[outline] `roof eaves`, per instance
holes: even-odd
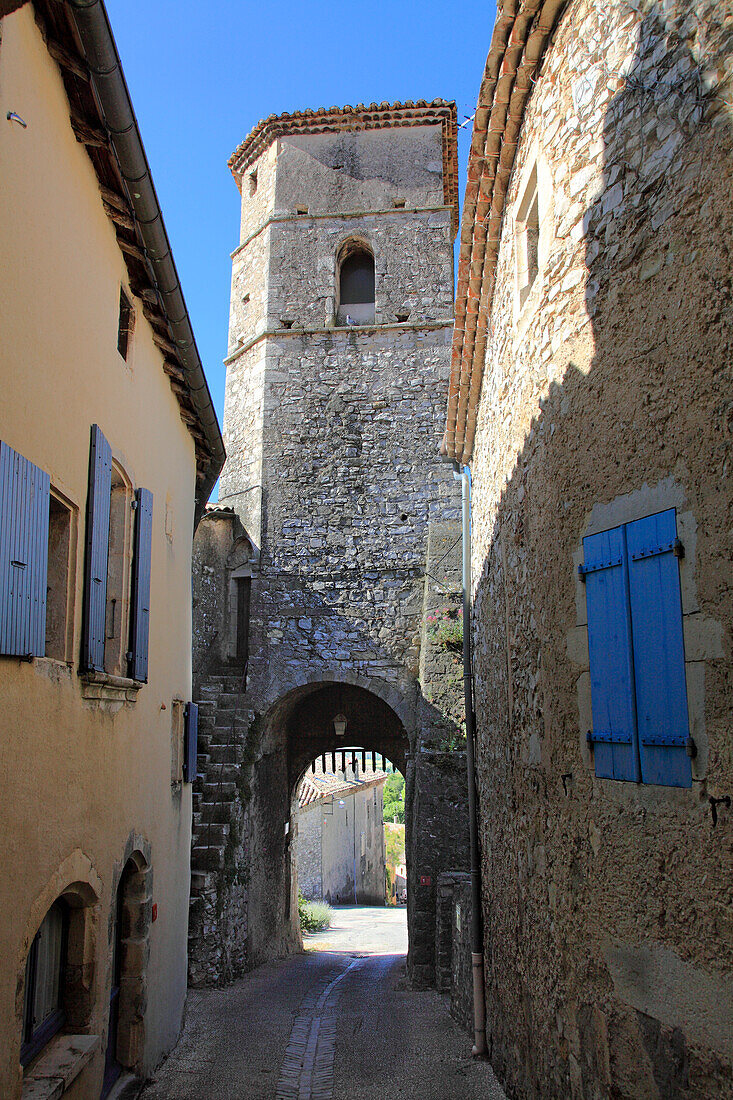
[[[468,174],[460,234],[458,276],[444,449],[449,459],[466,464],[472,457],[478,407],[483,377],[486,346],[506,196],[512,173],[525,109],[548,43],[568,0],[500,0],[497,16],[478,100],[469,155]]]
[[[97,174],[103,207],[114,225],[117,241],[128,269],[131,290],[142,299],[142,312],[151,325],[154,341],[162,354],[162,365],[179,405],[180,415],[194,441],[196,457],[196,523],[200,518],[225,458],[224,445],[189,318],[142,141],[103,0],[69,0],[62,5],[49,0],[34,0],[35,14],[50,54],[59,66],[69,102],[71,126],[78,141],[84,144]]]
[[[434,125],[442,125],[444,203],[452,208],[452,226],[454,236],[458,228],[457,129],[457,110],[455,102],[437,99],[430,102],[424,100],[351,106],[311,109],[298,112],[271,115],[257,124],[229,158],[228,165],[240,191],[243,173],[277,137],[300,133],[317,133]]]

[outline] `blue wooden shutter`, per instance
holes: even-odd
[[[45,648],[50,476],[0,440],[0,652],[7,655],[44,656]]]
[[[639,770],[635,731],[634,680],[624,530],[620,527],[584,538],[584,565],[582,570],[585,577],[588,627],[593,727],[590,737],[594,745],[595,770],[598,777],[638,781]]]
[[[85,560],[85,581],[82,632],[82,669],[104,671],[104,657],[111,484],[112,459],[110,446],[97,424],[91,428],[91,441],[86,525]]]
[[[136,491],[136,511],[132,575],[129,673],[134,680],[147,682],[148,672],[149,618],[150,603],[153,495],[149,490],[141,488]]]
[[[198,741],[198,704],[189,701],[185,709],[184,754],[183,776],[185,782],[192,783],[196,777],[197,767]]]
[[[626,530],[628,553],[637,719],[642,780],[646,783],[691,787],[691,766],[685,747],[689,734],[681,604],[678,560],[674,554],[676,535],[676,518],[674,508],[628,524]]]

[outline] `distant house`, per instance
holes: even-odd
[[[0,1096],[5,1100],[70,1095],[81,1100],[104,1097],[121,1071],[146,1076],[178,1039],[186,993],[186,949],[195,721],[191,697],[191,545],[196,514],[202,510],[223,459],[223,447],[104,6],[70,2],[22,4],[0,21],[1,124],[0,129],[0,255],[0,700],[2,715],[0,830],[4,848],[0,880]]]
[[[385,856],[383,814],[383,788],[388,775],[381,771],[365,771],[362,776],[349,769],[345,772],[333,773],[310,770],[303,778],[297,792],[298,807],[293,815],[295,855],[299,889],[309,899],[323,899],[332,904],[382,905],[385,900]]]

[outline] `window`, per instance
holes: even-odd
[[[130,349],[130,344],[134,326],[134,309],[130,300],[122,287],[120,291],[118,325],[118,338],[117,343],[118,351],[122,358],[127,361]]]
[[[375,271],[374,256],[363,243],[349,241],[341,249],[338,268],[338,298],[337,325],[362,324],[372,324],[375,318]]]
[[[82,630],[82,670],[129,676],[138,681],[147,681],[153,497],[148,489],[137,489],[133,496],[119,468],[113,465],[110,445],[97,425],[93,425],[91,436],[89,484],[87,504],[84,607]],[[135,516],[131,564],[127,555],[129,515],[133,511]]]
[[[51,492],[49,499],[49,526],[48,547],[45,656],[63,660],[67,658],[68,618],[69,598],[69,574],[72,515],[71,508]]]
[[[21,1065],[26,1066],[65,1022],[63,1007],[64,975],[68,934],[68,906],[60,898],[50,908],[32,942],[26,963],[23,1014],[23,1032],[21,1050]]]
[[[249,173],[249,193],[250,197],[254,195],[257,191],[258,179],[258,174],[256,169]]]
[[[524,306],[539,273],[540,218],[539,213],[539,198],[536,166],[531,171],[517,215],[515,244],[517,289],[520,309]]]
[[[48,655],[63,660],[67,655],[72,523],[72,510],[51,489],[49,474],[0,441],[0,653],[28,657]]]
[[[678,558],[684,553],[676,531],[676,510],[670,509],[583,539],[584,562],[579,569],[586,588],[593,729],[586,734],[593,749],[596,777],[682,787],[691,787],[691,759],[696,751],[689,732]]]
[[[130,574],[130,559],[129,536],[132,517],[131,504],[131,492],[119,467],[113,463],[111,474],[110,493],[105,632],[104,651],[104,670],[111,675],[124,676],[126,669],[126,661]]]

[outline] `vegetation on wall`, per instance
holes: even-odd
[[[434,644],[450,652],[461,652],[463,645],[463,617],[462,608],[450,608],[445,606],[427,614],[428,634]]]

